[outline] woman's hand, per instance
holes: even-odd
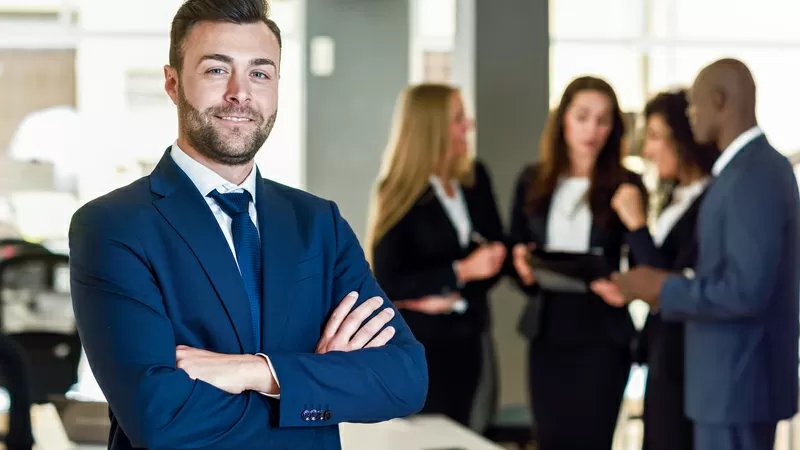
[[[394,301],[395,308],[425,313],[433,315],[440,314],[444,314],[452,312],[457,302],[461,300],[461,295],[457,291],[447,296],[428,296],[418,299]]]
[[[646,220],[644,208],[644,200],[640,191],[634,184],[624,183],[616,191],[611,201],[611,205],[625,226],[631,231],[638,229],[646,225]]]
[[[471,281],[487,279],[497,275],[501,270],[506,258],[506,248],[501,242],[493,242],[495,243],[486,244],[473,251],[470,255],[463,259],[456,262],[456,275],[459,281],[466,283]]]
[[[529,243],[528,245],[520,243],[515,245],[512,250],[513,264],[516,271],[524,285],[529,286],[533,285],[535,282],[535,278],[532,270],[528,262],[528,253],[535,248],[535,243]]]

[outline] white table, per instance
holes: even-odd
[[[486,450],[504,450],[501,446],[497,445],[446,417],[440,416],[419,416],[408,419],[398,419],[375,424],[357,424],[347,423],[339,425],[343,450],[424,450],[441,449]],[[34,417],[34,423],[39,422],[43,426],[35,432],[41,450],[64,449],[63,441],[67,439],[59,419],[51,405],[44,405],[33,408],[41,410]],[[83,445],[72,446],[70,450],[106,450],[106,445]],[[0,416],[0,429],[4,428],[4,417]]]
[[[397,419],[376,424],[354,424],[348,423],[340,425],[341,440],[343,450],[418,450],[441,449],[486,450],[504,450],[501,446],[497,445],[448,418],[443,416],[419,416],[408,419]]]

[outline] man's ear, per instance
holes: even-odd
[[[725,91],[721,89],[715,89],[709,94],[711,94],[710,98],[711,104],[714,109],[718,111],[722,111],[727,105],[728,97]]]
[[[179,94],[178,94],[180,79],[178,71],[174,67],[167,65],[164,66],[165,84],[165,90],[167,94],[175,105],[178,105]]]

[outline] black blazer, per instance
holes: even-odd
[[[680,272],[687,268],[693,269],[697,260],[698,250],[696,231],[697,218],[701,203],[705,193],[702,193],[692,204],[675,224],[660,248],[656,247],[648,228],[644,227],[634,231],[628,235],[628,243],[631,252],[639,263],[671,271]],[[648,363],[648,371],[649,377],[668,380],[674,383],[682,383],[684,378],[684,327],[682,323],[662,321],[661,316],[650,314],[638,340],[636,358],[639,363]]]
[[[373,249],[373,273],[388,297],[394,301],[419,298],[428,295],[441,295],[458,290],[468,303],[468,310],[462,314],[431,315],[405,310],[400,310],[412,331],[421,342],[433,339],[455,339],[484,332],[489,323],[487,293],[499,279],[502,273],[490,279],[466,283],[462,288],[458,286],[453,267],[454,262],[467,256],[478,247],[479,243],[473,242],[465,250],[459,243],[457,233],[433,189],[429,187],[420,197],[404,217],[378,241]],[[471,187],[462,187],[474,231],[489,241],[505,242],[504,232],[499,216],[488,172],[480,162],[475,163],[475,184]]]
[[[524,287],[516,276],[519,286],[528,296],[528,302],[519,322],[519,331],[531,341],[539,339],[552,343],[579,345],[602,342],[623,346],[632,346],[635,330],[627,308],[611,307],[594,294],[572,294],[556,293],[540,290],[536,285]],[[513,203],[510,236],[510,245],[533,242],[541,248],[547,245],[548,214],[530,214],[526,212],[525,205],[528,189],[535,181],[537,166],[529,166],[524,169],[518,179]],[[615,214],[610,222],[603,227],[593,222],[590,233],[590,246],[592,250],[601,250],[611,268],[618,269],[627,230]],[[646,195],[646,190],[639,176],[627,171],[626,181],[635,185]],[[617,187],[608,193],[609,202]],[[629,256],[631,266],[635,263]]]

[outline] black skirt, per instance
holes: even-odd
[[[625,389],[630,374],[631,356],[629,348],[604,342],[575,346],[565,346],[537,340],[530,344],[529,383],[532,406],[536,424],[540,450],[610,450]]]

